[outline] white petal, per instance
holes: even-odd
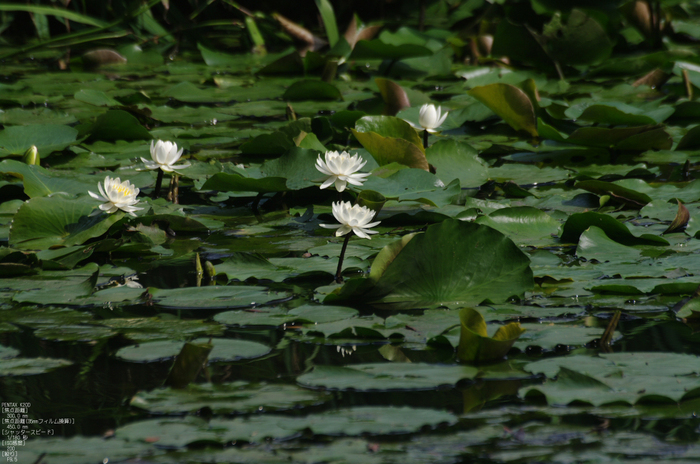
[[[335,235],[338,236],[342,236],[352,231],[353,230],[350,226],[346,225],[342,225],[336,232]]]
[[[90,191],[88,191],[89,195],[93,198],[97,200],[103,201],[107,201],[109,200],[105,198]]]
[[[324,189],[328,187],[333,184],[336,180],[337,179],[335,176],[331,176],[323,182],[323,183],[320,187],[320,189]]]
[[[363,229],[359,228],[353,228],[353,231],[358,237],[363,238],[370,239],[369,235],[367,235]]]
[[[342,192],[345,190],[347,183],[346,181],[339,178],[337,178],[335,182],[335,187],[338,192]]]

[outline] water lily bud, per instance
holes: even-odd
[[[448,112],[442,113],[442,108],[438,106],[438,107],[432,104],[424,104],[421,108],[419,114],[419,125],[431,133],[437,132],[436,129],[441,125],[442,125],[449,113]]]
[[[23,162],[29,165],[40,165],[40,158],[37,147],[33,144],[24,154],[22,158]]]

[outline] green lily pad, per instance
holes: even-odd
[[[79,245],[90,239],[104,234],[114,224],[123,218],[124,212],[119,212],[109,215],[105,214],[89,217],[97,205],[95,201],[89,198],[84,198],[76,200],[64,195],[56,195],[49,197],[41,197],[33,198],[23,204],[15,215],[10,233],[10,245],[22,249],[46,249],[53,246],[61,245],[66,246]]]
[[[151,140],[153,137],[138,121],[134,116],[127,112],[122,110],[110,110],[98,117],[89,130],[90,136],[93,140],[115,141],[118,140]]]
[[[651,202],[652,198],[647,195],[612,183],[596,180],[581,181],[577,183],[576,187],[601,195],[608,195],[630,207],[636,208],[640,208]]]
[[[423,145],[415,129],[402,119],[390,116],[365,116],[357,121],[355,129],[351,129],[353,134],[381,166],[396,162],[414,168],[428,170],[428,166]]]
[[[476,223],[486,225],[495,229],[507,236],[517,244],[546,244],[553,242],[552,235],[556,234],[560,226],[559,222],[554,219],[551,216],[536,208],[524,206],[522,207],[513,207],[500,209],[492,212],[487,216],[481,216],[475,221]]]
[[[623,245],[609,238],[603,230],[599,227],[591,226],[580,235],[576,251],[576,255],[588,259],[596,259],[604,262],[610,260],[617,263],[635,262],[641,257],[641,250]]]
[[[342,100],[342,96],[339,90],[333,85],[324,81],[306,80],[302,80],[294,83],[286,90],[282,98],[287,101],[326,100]]]
[[[277,299],[284,298],[285,295],[271,292],[266,287],[246,286],[210,286],[206,287],[198,287],[170,289],[148,289],[156,303],[160,306],[168,308],[203,309],[225,309],[239,307],[246,307],[264,304]]]
[[[32,146],[36,146],[41,157],[44,158],[49,156],[52,152],[60,151],[76,142],[78,131],[71,127],[65,125],[49,124],[39,125],[9,126],[0,132],[0,157],[12,155],[19,156]]]
[[[572,402],[581,402],[597,405],[619,403],[634,404],[640,400],[651,401],[677,401],[696,396],[700,393],[696,377],[700,369],[700,363],[696,356],[670,353],[613,353],[603,355],[599,358],[580,356],[571,356],[540,361],[526,365],[524,369],[534,372],[542,372],[549,376],[553,374],[555,367],[559,368],[556,382],[548,382],[543,385],[525,388],[523,393],[527,398],[542,395],[552,404],[568,404]]]
[[[153,362],[166,360],[177,356],[185,342],[173,340],[164,340],[162,341],[153,341],[125,347],[118,350],[115,356],[128,362]],[[209,362],[224,361],[233,361],[259,357],[268,353],[271,349],[265,345],[251,341],[217,338],[210,341],[214,348],[209,355]],[[200,338],[191,343],[208,343],[210,338]]]
[[[292,323],[304,322],[312,325],[345,320],[355,317],[359,313],[355,309],[339,306],[317,305],[303,305],[292,309],[280,307],[268,307],[251,310],[228,311],[217,314],[213,319],[219,323],[234,326],[280,326]]]
[[[253,384],[242,381],[230,382],[232,383],[214,384],[191,384],[183,389],[164,388],[138,393],[131,399],[130,405],[156,414],[179,414],[187,412],[194,413],[204,407],[210,408],[216,415],[236,413],[257,413],[263,410],[268,411],[279,411],[323,404],[331,399],[331,395],[327,393],[300,388],[292,385],[280,384]]]
[[[609,238],[618,243],[625,245],[647,245],[666,246],[670,243],[661,237],[650,234],[642,234],[638,237],[634,235],[626,226],[607,214],[591,212],[573,214],[568,218],[562,228],[561,239],[563,242],[574,243],[578,242],[581,234],[587,229],[592,226],[598,227],[604,231]]]
[[[488,179],[488,170],[484,162],[478,156],[476,151],[470,145],[450,139],[437,141],[426,150],[426,157],[429,163],[435,167],[436,174],[445,184],[449,184],[453,179],[457,178],[462,186],[476,186],[481,185]]]
[[[409,241],[386,268],[381,276],[376,276],[369,280],[359,279],[347,283],[339,292],[329,295],[323,302],[330,303],[346,299],[396,307],[418,307],[439,304],[477,304],[487,299],[504,301],[514,295],[518,295],[532,287],[532,272],[529,266],[529,260],[510,239],[491,228],[450,219],[428,227],[426,234],[418,234]]]
[[[13,376],[21,376],[42,374],[58,368],[68,366],[73,364],[73,362],[65,359],[43,358],[30,358],[16,357],[11,359],[4,358],[0,358],[0,376],[4,377]]]
[[[370,364],[356,364],[348,366],[316,366],[314,370],[297,378],[301,385],[313,387],[322,387],[333,390],[356,390],[363,391],[386,390],[417,390],[432,389],[442,385],[453,385],[463,379],[474,379],[480,370],[467,366],[438,366],[429,364],[413,363],[372,363]]]
[[[386,43],[379,39],[372,40],[361,40],[356,43],[350,58],[359,60],[366,59],[392,59],[397,60],[399,59],[433,55],[433,51],[421,45],[407,44],[394,45]]]
[[[533,104],[525,93],[518,88],[512,85],[499,83],[476,87],[470,90],[468,94],[481,102],[499,116],[514,129],[517,131],[522,130],[534,137],[538,136],[537,125],[537,121],[535,116]]]
[[[97,182],[102,181],[103,178],[87,181],[84,176],[78,176],[64,172],[59,173],[53,172],[39,166],[30,165],[14,160],[5,160],[0,163],[0,172],[8,174],[22,179],[25,194],[31,198],[50,195],[54,193],[63,192],[69,194],[86,194],[88,190],[97,191]]]

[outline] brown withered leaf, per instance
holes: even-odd
[[[671,76],[670,74],[666,73],[660,69],[656,68],[635,81],[631,86],[637,87],[642,85],[646,85],[652,88],[656,88],[662,86]]]
[[[380,91],[380,93],[385,104],[385,109],[384,114],[394,116],[402,109],[410,106],[410,101],[405,91],[402,87],[390,80],[382,78],[376,78],[375,81]]]
[[[119,64],[126,63],[127,59],[116,51],[109,49],[97,49],[85,53],[82,57],[84,64],[94,66],[113,64]]]
[[[344,36],[351,48],[353,48],[358,41],[363,40],[370,40],[376,35],[381,28],[382,27],[377,25],[371,26],[360,26],[359,29],[356,18],[354,15],[346,30]]]
[[[668,233],[676,232],[682,230],[687,224],[690,218],[689,212],[687,208],[678,200],[678,208],[677,213],[674,219],[667,229],[661,235]]]
[[[296,39],[307,44],[306,51],[309,49],[316,51],[327,45],[326,41],[316,36],[307,29],[300,25],[277,13],[273,14],[273,16],[279,23],[284,31]]]

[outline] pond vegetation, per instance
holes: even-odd
[[[293,8],[289,2],[151,1],[3,3],[0,13],[0,400],[31,404],[28,442],[16,448],[20,462],[52,463],[143,462],[427,463],[450,462],[504,463],[697,462],[700,427],[700,277],[700,179],[700,6],[690,1],[423,0],[379,3],[315,1]]]

